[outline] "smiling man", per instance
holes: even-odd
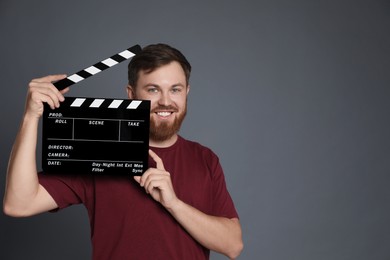
[[[59,107],[68,89],[59,92],[51,83],[65,77],[65,75],[55,75],[32,80],[29,85],[24,116],[10,157],[4,201],[4,213],[13,216],[29,216],[48,211],[54,211],[76,204],[83,203],[87,208],[91,226],[91,236],[93,248],[93,259],[209,259],[210,249],[234,259],[239,255],[243,247],[241,228],[237,213],[232,200],[227,190],[223,172],[217,156],[208,148],[179,136],[178,132],[186,114],[191,66],[181,52],[174,48],[165,44],[155,44],[146,47],[129,62],[127,94],[129,98],[146,99],[151,101],[150,157],[149,169],[141,176],[134,177],[134,181],[125,177],[115,178],[86,175],[56,175],[37,172],[35,154],[38,122],[43,110],[43,103],[48,103],[52,108]]]

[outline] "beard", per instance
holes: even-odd
[[[154,120],[152,116],[151,115],[150,122],[150,131],[149,136],[151,140],[159,142],[167,140],[179,132],[182,123],[186,115],[187,111],[187,104],[186,104],[184,109],[181,113],[176,116],[173,122],[174,123],[162,122],[158,123]],[[171,106],[165,107],[167,106],[159,106],[151,110],[151,114],[155,113],[156,111],[163,110],[173,110],[177,113],[177,108]]]

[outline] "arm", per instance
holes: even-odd
[[[8,166],[5,192],[4,197],[3,210],[6,215],[21,217],[33,215],[53,209],[57,207],[56,203],[46,190],[39,184],[36,166],[36,150],[39,119],[42,115],[43,111],[43,103],[48,103],[52,109],[59,106],[60,102],[64,100],[63,94],[69,90],[66,89],[61,92],[54,87],[51,82],[64,78],[66,75],[54,75],[32,80],[29,85],[24,115],[10,155]]]
[[[238,219],[234,218],[232,219],[221,217],[210,216],[185,203],[175,196],[169,173],[165,171],[162,160],[152,151],[148,152],[156,162],[157,168],[151,168],[141,176],[134,177],[135,179],[156,201],[160,202],[194,239],[207,248],[225,255],[232,259],[236,258],[241,252],[243,247],[241,226]]]
[[[238,219],[236,218],[231,219],[222,217],[217,217],[208,215],[185,203],[179,200],[176,201],[168,210],[179,223],[190,233],[192,237],[204,246],[209,249],[223,254],[234,260],[240,253],[243,247],[241,227]]]

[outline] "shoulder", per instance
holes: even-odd
[[[187,151],[192,154],[193,158],[199,157],[199,155],[202,159],[202,160],[215,165],[215,164],[219,164],[219,159],[215,152],[210,148],[198,142],[186,139],[182,137],[179,137],[180,146],[186,151]]]
[[[198,152],[201,151],[205,153],[209,153],[215,155],[216,157],[216,154],[208,147],[195,141],[186,139],[180,136],[179,135],[179,140],[180,146],[193,150],[198,151]]]

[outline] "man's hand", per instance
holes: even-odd
[[[165,170],[163,162],[159,156],[151,150],[149,150],[149,154],[156,163],[156,168],[150,168],[141,176],[135,176],[134,178],[140,185],[140,186],[145,188],[146,192],[152,196],[152,198],[161,203],[165,208],[169,209],[173,207],[178,200],[174,191],[170,175],[170,173]]]
[[[66,75],[50,75],[45,77],[34,79],[29,83],[29,85],[26,103],[26,115],[31,116],[37,118],[41,117],[43,112],[43,103],[47,103],[52,109],[58,108],[60,104],[64,99],[64,95],[70,88],[65,88],[64,90],[60,91],[51,83],[60,80],[66,77]]]
[[[230,219],[223,217],[219,217],[208,215],[193,207],[185,203],[176,197],[171,180],[170,174],[165,169],[162,160],[153,151],[149,150],[149,155],[153,158],[156,163],[156,168],[150,168],[141,176],[135,176],[134,179],[157,201],[161,203],[176,220],[194,239],[207,248],[223,254],[227,256],[231,259],[235,259],[240,253],[243,247],[240,221],[236,218]]]

